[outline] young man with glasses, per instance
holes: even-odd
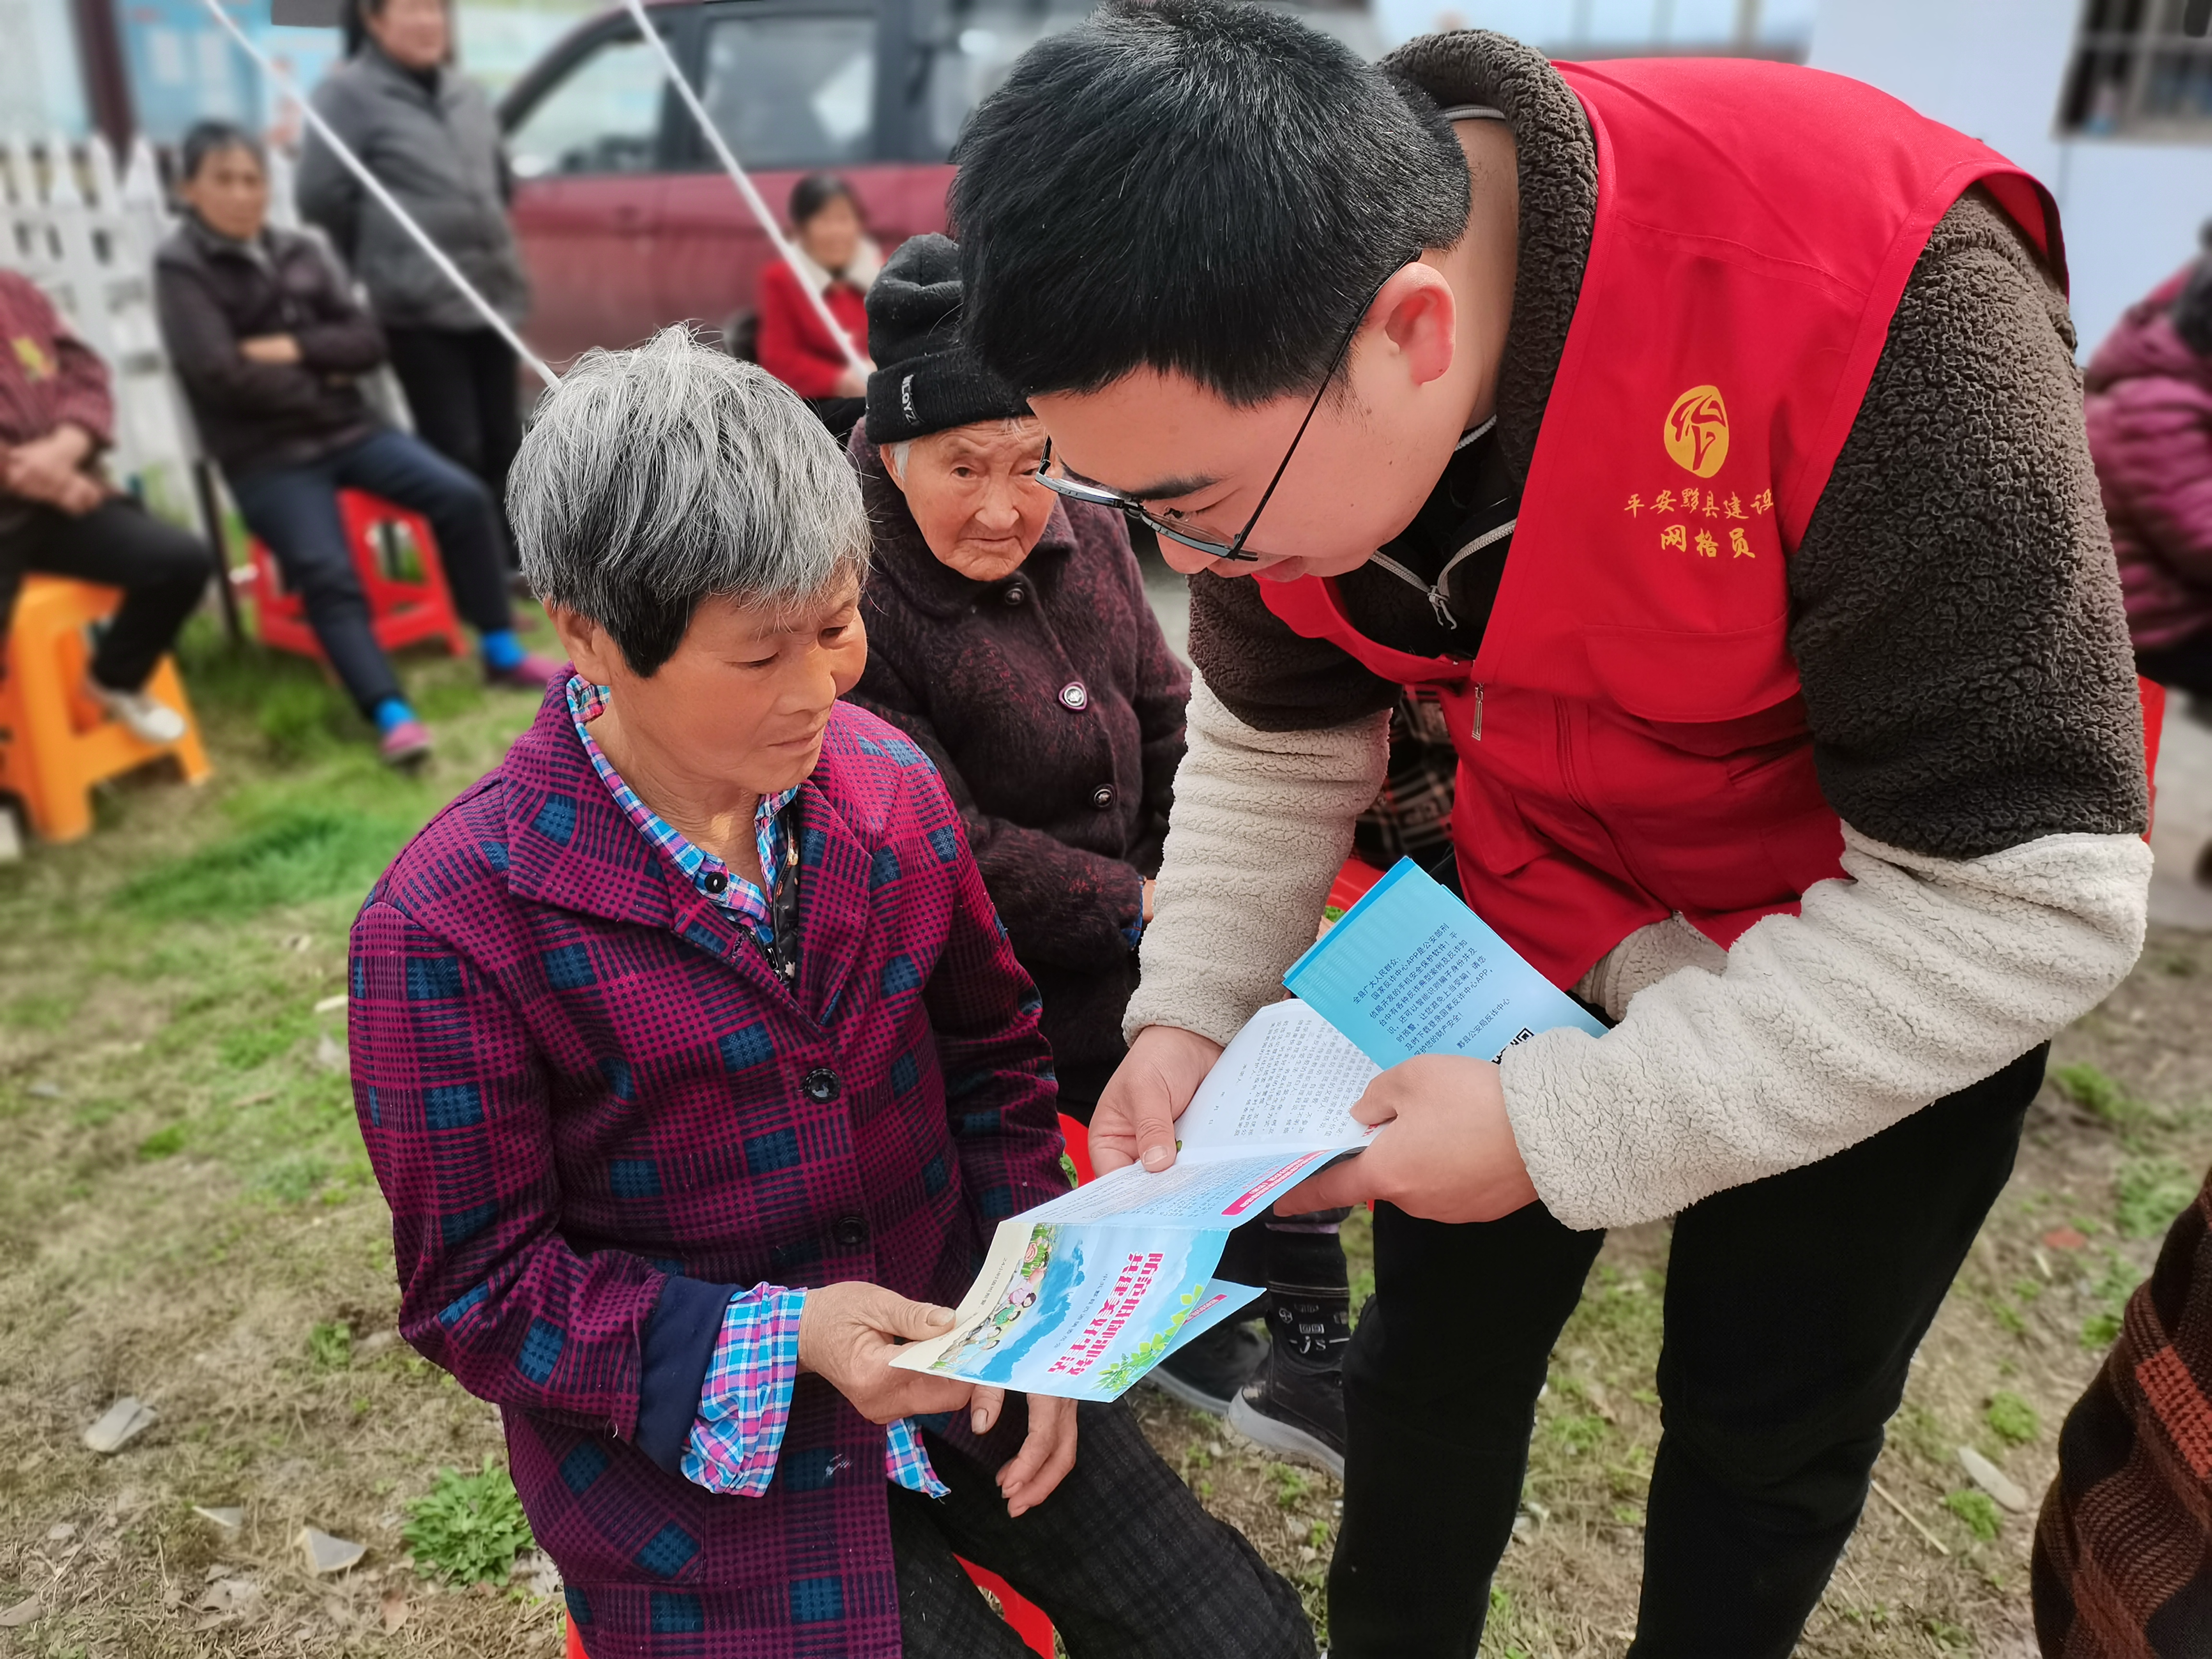
[[[1383,1074],[1361,1109],[1386,1126],[1366,1152],[1285,1197],[1291,1210],[1375,1199],[1377,1286],[1345,1363],[1350,1463],[1329,1613],[1340,1656],[1471,1656],[1518,1499],[1535,1395],[1605,1227],[1674,1217],[1660,1385],[1668,1425],[1650,1486],[1638,1656],[1787,1653],[1854,1525],[1911,1354],[2005,1179],[2051,1034],[2101,1000],[2139,950],[2148,874],[2142,724],[2111,556],[2083,441],[2056,216],[2041,188],[1987,149],[1856,83],[1782,65],[1675,61],[1559,68],[1495,33],[1428,37],[1374,70],[1279,13],[1206,0],[1122,1],[1031,50],[970,120],[956,186],[971,346],[1030,399],[1054,440],[1048,484],[1143,516],[1193,581],[1191,727],[1124,1062],[1092,1126],[1102,1161],[1172,1162],[1172,1122],[1231,1034],[1274,995],[1382,774],[1386,710],[1410,686],[1437,696],[1460,752],[1455,872],[1469,902],[1540,969],[1618,1022],[1602,1038],[1551,1032],[1486,1061],[1425,1055]]]

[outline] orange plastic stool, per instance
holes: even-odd
[[[68,842],[88,835],[93,825],[90,791],[99,783],[165,757],[173,757],[185,781],[198,784],[211,773],[192,714],[171,658],[162,658],[144,690],[186,719],[185,736],[169,745],[146,744],[107,715],[82,689],[90,658],[89,629],[113,614],[123,597],[116,588],[32,574],[24,582],[5,641],[0,642],[0,789],[23,800],[33,834],[48,842]]]
[[[388,652],[426,640],[444,639],[454,657],[465,655],[467,648],[434,537],[422,516],[364,492],[341,489],[337,499],[354,567],[368,601],[373,633],[379,645]],[[281,568],[266,545],[255,537],[250,540],[252,567],[233,579],[251,590],[256,613],[256,630],[265,645],[321,661],[325,656],[307,618],[303,600],[284,586]],[[410,543],[417,566],[410,569],[404,551]]]

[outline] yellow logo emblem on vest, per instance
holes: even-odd
[[[1665,418],[1662,437],[1671,459],[1698,477],[1712,477],[1724,464],[1729,447],[1729,426],[1725,405],[1718,387],[1705,384],[1687,390],[1675,399]]]

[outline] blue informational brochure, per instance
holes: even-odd
[[[1296,1183],[1339,1158],[1357,1154],[1378,1131],[1358,1123],[1350,1111],[1380,1071],[1420,1053],[1464,1054],[1492,1060],[1522,1037],[1564,1025],[1601,1035],[1603,1024],[1540,976],[1463,904],[1407,860],[1401,860],[1285,975],[1294,997],[1260,1011],[1231,1042],[1178,1122],[1178,1161],[1160,1173],[1130,1165],[999,1224],[982,1268],[945,1335],[908,1346],[894,1366],[1042,1395],[1110,1401],[1187,1342],[1245,1309],[1261,1291],[1213,1277],[1230,1230],[1257,1218]]]
[[[1540,1032],[1563,1026],[1602,1036],[1604,1024],[1538,973],[1471,909],[1407,859],[1402,859],[1285,975],[1285,984],[1379,1066],[1387,1068],[1420,1054],[1457,1054],[1495,1061],[1512,1045]]]

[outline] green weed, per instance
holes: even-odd
[[[2153,1115],[2149,1108],[2136,1098],[2120,1083],[2094,1065],[2080,1062],[2052,1067],[2049,1075],[2063,1093],[2095,1116],[2118,1127],[2136,1124]]]
[[[186,1127],[182,1122],[174,1122],[149,1136],[137,1147],[137,1155],[142,1160],[153,1161],[173,1156],[183,1148],[186,1137]]]
[[[2116,1341],[2122,1328],[2122,1317],[2118,1313],[2103,1312],[2090,1316],[2082,1324],[2079,1338],[2081,1347],[2094,1352],[2108,1348]]]
[[[2039,1438],[2040,1432],[2039,1416],[2026,1401],[2014,1393],[2000,1390],[1992,1395],[1984,1412],[1984,1422],[1999,1438],[2013,1445],[2027,1444]]]
[[[1966,1525],[1978,1540],[1987,1543],[1997,1538],[2001,1525],[2001,1518],[1996,1504],[1988,1494],[1974,1489],[1960,1489],[1948,1493],[1944,1501],[1946,1506]]]
[[[2199,1188],[2198,1179],[2175,1159],[2162,1155],[2130,1158],[2122,1164],[2118,1179],[2117,1228],[2124,1237],[2148,1238],[2161,1237],[2177,1216],[2192,1201]]]
[[[1595,1414],[1565,1414],[1554,1419],[1548,1425],[1547,1431],[1553,1440],[1571,1455],[1579,1455],[1594,1449],[1603,1441],[1607,1427],[1602,1418]]]
[[[345,1370],[351,1364],[353,1337],[349,1326],[343,1322],[323,1322],[313,1326],[308,1334],[307,1350],[311,1362],[318,1370]]]
[[[428,1493],[406,1504],[407,1521],[401,1532],[419,1574],[459,1584],[506,1582],[517,1554],[533,1545],[532,1535],[507,1471],[488,1453],[479,1473],[465,1475],[451,1468],[442,1469]]]
[[[1279,1508],[1291,1510],[1310,1492],[1310,1480],[1304,1472],[1289,1465],[1275,1462],[1269,1465],[1267,1472],[1276,1490],[1276,1500]]]

